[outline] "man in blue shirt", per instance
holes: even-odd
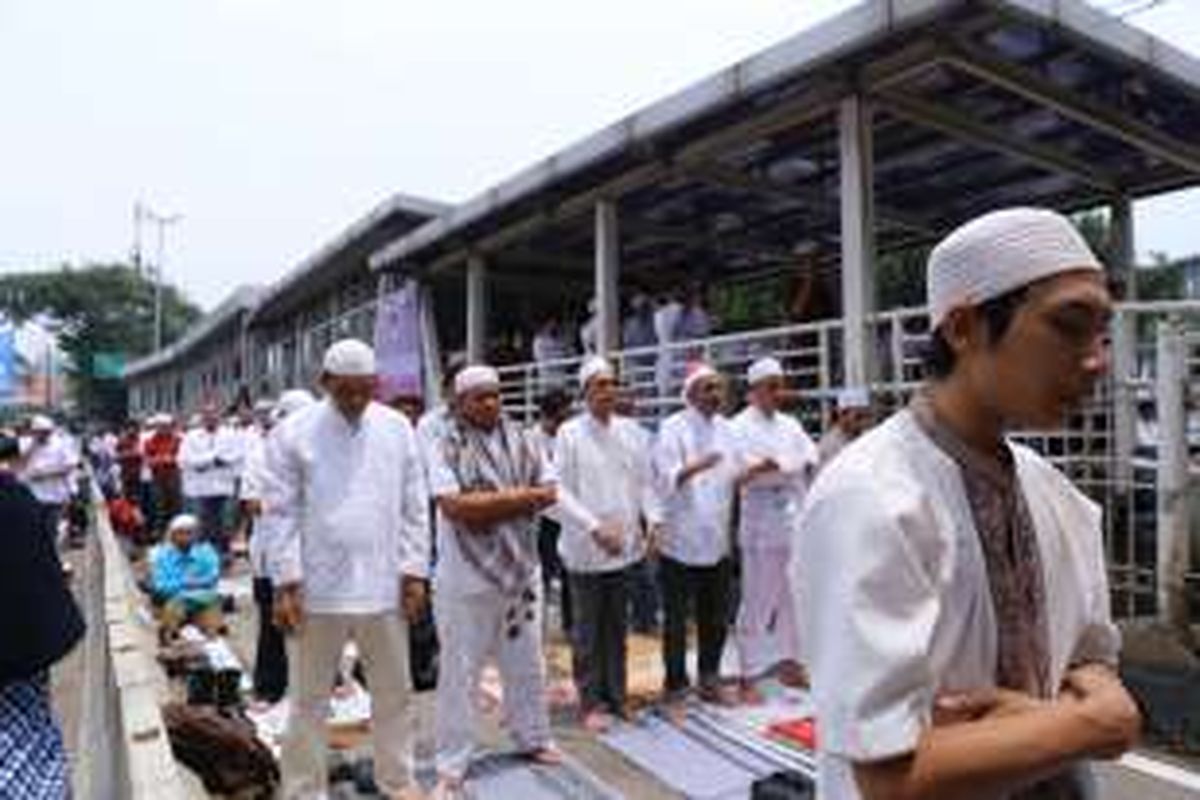
[[[220,558],[215,548],[207,541],[195,542],[198,520],[191,514],[179,514],[171,521],[166,540],[154,548],[151,554],[150,583],[155,602],[160,606],[160,620],[166,635],[172,635],[186,622],[193,622],[208,634],[215,634],[221,628],[220,597],[216,590],[220,574]]]

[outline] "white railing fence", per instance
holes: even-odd
[[[1105,541],[1111,572],[1115,613],[1123,617],[1151,615],[1159,608],[1162,587],[1176,579],[1200,601],[1200,572],[1193,568],[1190,555],[1200,548],[1180,546],[1200,537],[1200,512],[1188,466],[1188,441],[1194,453],[1200,444],[1200,301],[1122,304],[1113,323],[1113,371],[1096,389],[1094,396],[1057,431],[1025,432],[1016,437],[1045,455],[1105,509]],[[768,354],[780,359],[795,393],[793,411],[814,435],[828,426],[842,379],[842,321],[827,320],[715,336],[703,339],[613,352],[610,356],[620,373],[630,413],[651,427],[681,406],[680,388],[687,361],[703,357],[728,379],[731,410],[743,402],[745,369],[755,358]],[[922,379],[921,354],[929,332],[924,309],[903,309],[878,314],[872,319],[874,380],[869,387],[879,417],[905,404]],[[529,425],[536,419],[538,398],[554,388],[578,396],[576,377],[582,357],[500,367],[502,398],[508,415]],[[1159,376],[1162,321],[1169,320],[1182,338],[1171,374]],[[1183,461],[1163,462],[1163,431],[1180,431],[1172,441],[1184,454]],[[1172,406],[1164,405],[1163,382],[1178,384],[1183,401]],[[1163,501],[1175,496],[1168,521],[1179,533],[1164,533]],[[1175,579],[1156,570],[1161,557],[1179,573]],[[1158,545],[1169,538],[1174,558]]]

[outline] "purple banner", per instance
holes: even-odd
[[[375,332],[375,344],[378,372],[380,380],[379,397],[385,402],[401,396],[412,397],[423,397],[422,362],[422,348],[419,309],[419,296],[415,284],[408,283],[401,288],[381,298],[377,308]]]

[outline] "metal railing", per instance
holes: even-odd
[[[1109,561],[1115,613],[1125,618],[1155,613],[1159,530],[1160,466],[1155,436],[1157,361],[1157,322],[1177,318],[1187,332],[1186,372],[1191,399],[1190,414],[1183,427],[1200,438],[1200,301],[1159,302],[1120,305],[1115,326],[1129,336],[1129,358],[1117,358],[1117,369],[1098,385],[1093,396],[1056,431],[1025,431],[1013,436],[1044,455],[1105,509],[1105,547]],[[686,362],[701,357],[725,375],[730,386],[729,398],[741,402],[746,367],[757,357],[770,354],[780,360],[795,394],[794,412],[814,434],[828,427],[841,381],[842,320],[833,319],[722,335],[658,346],[619,350],[608,356],[620,372],[631,413],[650,427],[683,405],[680,390]],[[902,406],[922,381],[921,353],[929,332],[925,309],[902,309],[874,315],[870,321],[874,380],[868,387],[880,416]],[[576,376],[583,356],[499,367],[503,404],[511,416],[530,425],[536,418],[538,397],[556,387],[577,394]],[[1183,577],[1189,589],[1200,599],[1200,573],[1188,563]],[[1200,511],[1192,511],[1190,537],[1200,539]],[[1191,551],[1200,553],[1200,541]]]

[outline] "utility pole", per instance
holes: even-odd
[[[155,289],[154,294],[154,351],[162,349],[162,294],[165,263],[165,232],[167,227],[176,223],[182,219],[182,215],[178,214],[165,215],[160,214],[149,208],[139,204],[135,213],[135,218],[146,220],[156,227],[157,239],[157,253],[154,274]],[[140,225],[137,229],[140,233]]]

